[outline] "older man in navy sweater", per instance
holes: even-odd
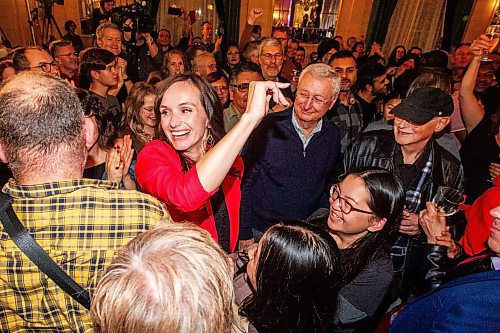
[[[245,173],[242,186],[240,248],[259,239],[267,228],[281,221],[305,219],[317,209],[321,207],[328,207],[328,189],[340,151],[340,132],[336,125],[328,121],[323,121],[323,116],[334,104],[338,96],[340,88],[340,77],[326,64],[313,64],[304,69],[299,78],[296,97],[293,107],[278,113],[268,114],[249,139],[242,152],[245,165]]]

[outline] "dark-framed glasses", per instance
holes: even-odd
[[[330,195],[333,201],[335,201],[339,200],[339,206],[341,211],[346,215],[353,211],[362,213],[367,214],[374,215],[374,213],[373,212],[360,209],[353,207],[346,198],[341,196],[340,187],[338,184],[334,184],[331,188],[330,191]]]
[[[28,67],[31,69],[38,68],[40,68],[43,72],[47,73],[50,73],[52,68],[52,66],[57,66],[57,63],[54,61],[50,62],[45,62],[41,63],[37,66]]]
[[[237,88],[240,93],[243,93],[248,92],[250,83],[242,83],[240,84],[231,84],[231,87],[236,88]]]

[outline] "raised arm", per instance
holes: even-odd
[[[222,182],[245,143],[248,138],[254,129],[268,112],[268,103],[272,97],[276,102],[287,106],[289,103],[281,93],[280,88],[286,88],[290,84],[266,81],[264,82],[251,82],[248,95],[248,103],[246,111],[242,116],[239,122],[199,161],[196,164],[199,179],[205,191],[210,192],[217,188]]]
[[[470,133],[484,117],[484,112],[483,108],[473,93],[476,80],[481,61],[481,57],[485,49],[489,49],[491,45],[489,39],[486,35],[482,35],[472,43],[470,50],[474,55],[471,63],[463,78],[459,95],[460,107],[464,124],[468,133]]]
[[[252,30],[256,20],[260,17],[261,17],[263,12],[262,8],[252,8],[249,13],[247,19],[247,21],[243,30],[240,37],[239,48],[241,50],[243,50],[249,41],[250,43]]]

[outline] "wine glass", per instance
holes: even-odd
[[[500,35],[500,24],[492,24],[488,26],[488,27],[485,34],[489,37],[492,45],[491,45],[490,49],[486,50],[484,50],[483,55],[481,59],[481,61],[485,62],[489,62],[494,60],[489,59],[489,54],[495,50],[498,44]]]
[[[450,216],[454,214],[460,210],[459,205],[465,201],[465,196],[459,191],[453,188],[443,186],[439,186],[437,192],[432,199],[432,203],[435,204],[438,215],[443,216]]]

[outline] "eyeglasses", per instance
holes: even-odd
[[[52,68],[52,66],[57,66],[57,63],[54,61],[50,62],[51,63],[45,62],[41,63],[37,66],[28,67],[31,69],[40,68],[43,72],[48,73],[50,73]]]
[[[57,56],[71,57],[74,56],[72,57],[77,57],[78,55],[79,54],[75,52],[73,53],[61,54]]]
[[[239,84],[231,84],[231,87],[236,88],[237,88],[240,93],[244,93],[249,91],[249,87],[250,83],[243,83]]]
[[[275,54],[267,53],[260,55],[267,61],[272,61],[270,60],[275,59],[277,61],[279,61],[283,59],[283,54],[281,53]]]
[[[340,192],[340,188],[338,184],[334,184],[331,188],[330,190],[330,194],[333,201],[335,201],[339,200],[339,205],[340,209],[344,214],[348,214],[352,211],[363,213],[373,215],[375,213],[368,211],[355,208],[348,202],[346,198],[342,197]]]
[[[220,92],[226,92],[228,91],[228,87],[224,85],[218,86],[213,85],[212,87],[213,87],[215,91],[219,93]]]
[[[322,107],[328,104],[329,102],[329,100],[325,100],[319,97],[315,96],[311,96],[308,94],[302,91],[296,93],[296,100],[300,102],[304,102],[310,100],[308,99],[312,99],[312,102],[314,106],[318,107]]]

